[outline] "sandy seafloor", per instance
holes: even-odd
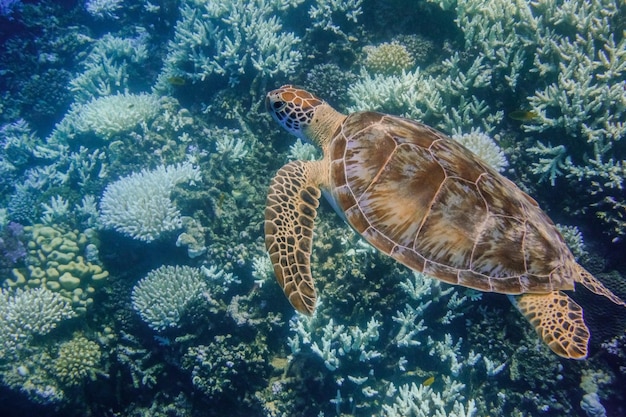
[[[554,355],[504,295],[451,286],[412,272],[376,251],[346,225],[324,198],[320,201],[310,264],[320,299],[312,319],[296,314],[276,283],[265,251],[263,230],[265,198],[271,177],[288,160],[320,158],[319,151],[287,134],[265,113],[265,93],[286,83],[306,87],[344,113],[371,109],[424,122],[459,140],[531,195],[557,224],[577,260],[620,297],[626,300],[626,89],[626,7],[622,1],[386,0],[270,0],[34,1],[0,0],[0,415],[13,416],[626,416],[626,310],[579,286],[570,294],[582,307],[591,335],[587,360],[568,360]]]

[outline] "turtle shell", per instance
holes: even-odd
[[[544,293],[560,289],[572,289],[575,261],[555,226],[533,199],[463,146],[434,129],[411,120],[373,112],[361,112],[348,116],[330,144],[330,188],[338,207],[343,210],[349,223],[375,247],[411,268],[447,282],[481,290],[512,294],[529,292]]]

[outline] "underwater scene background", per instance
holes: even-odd
[[[585,416],[626,416],[626,310],[581,288],[570,295],[583,306],[592,335],[588,360],[564,360],[550,351],[505,296],[450,286],[408,269],[377,253],[322,201],[316,222],[312,268],[321,300],[313,318],[295,314],[276,282],[264,246],[263,227],[266,192],[272,176],[286,161],[319,158],[318,150],[287,135],[264,111],[265,92],[287,83],[303,86],[345,113],[368,109],[409,117],[440,129],[466,145],[535,198],[557,224],[579,262],[622,298],[626,300],[626,4],[622,1],[596,0],[268,0],[36,1],[0,0],[0,381],[0,413],[4,416]]]

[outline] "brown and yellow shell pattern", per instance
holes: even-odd
[[[564,271],[574,260],[551,220],[537,208],[537,203],[512,183],[459,144],[427,126],[402,118],[371,112],[350,114],[332,142],[329,150],[331,163],[330,186],[334,198],[352,226],[378,249],[406,265],[447,282],[481,290],[512,294],[532,292],[543,293],[574,287],[573,274]]]
[[[310,261],[314,226],[321,189],[327,189],[351,226],[376,248],[412,269],[449,283],[487,291],[518,295],[515,303],[547,345],[557,354],[568,358],[581,359],[586,357],[590,334],[584,322],[582,308],[562,290],[572,290],[576,282],[619,305],[626,304],[577,263],[554,224],[533,199],[463,146],[436,130],[415,121],[373,112],[366,112],[343,115],[308,91],[289,85],[267,93],[266,107],[274,119],[292,134],[319,145],[325,156],[319,161],[290,161],[278,171],[270,183],[265,212],[265,243],[278,282],[291,304],[301,313],[310,315],[315,312],[317,297]]]

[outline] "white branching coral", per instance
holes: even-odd
[[[128,87],[129,76],[135,65],[135,68],[146,60],[148,56],[148,51],[144,42],[146,38],[122,38],[107,34],[95,41],[91,51],[83,62],[84,71],[70,81],[70,88],[78,102],[85,102],[95,97],[108,96],[116,92],[125,91]]]
[[[477,155],[484,161],[497,171],[501,172],[508,166],[508,162],[502,150],[492,138],[478,130],[474,129],[469,133],[460,135],[453,135],[452,138],[463,145]]]
[[[134,173],[108,185],[105,190],[100,203],[100,222],[106,228],[112,228],[126,235],[142,241],[149,242],[159,238],[162,233],[180,228],[182,224],[180,213],[170,198],[170,194],[176,185],[185,182],[192,184],[201,181],[200,170],[189,163],[184,163],[173,166],[160,166],[151,171],[145,169],[138,173]]]
[[[176,25],[174,39],[169,46],[169,53],[165,60],[165,69],[160,78],[160,88],[166,85],[166,81],[169,77],[178,76],[193,80],[202,80],[214,74],[228,77],[230,84],[236,84],[247,69],[253,69],[262,77],[293,73],[303,56],[296,47],[301,40],[291,32],[283,31],[279,13],[300,4],[302,0],[279,1],[275,0],[233,0],[216,2],[210,1],[184,0],[180,9],[181,18]]]
[[[394,403],[390,405],[382,405],[383,411],[382,415],[386,417],[404,417],[408,416],[421,417],[441,416],[456,417],[470,417],[475,416],[478,411],[474,400],[470,399],[464,405],[461,401],[465,400],[460,392],[466,387],[462,384],[451,381],[449,377],[444,377],[444,389],[443,393],[435,392],[430,386],[418,385],[414,383],[402,385],[396,390],[392,383],[389,392],[393,392]]]
[[[143,321],[154,330],[161,331],[178,325],[190,302],[198,299],[207,289],[207,284],[200,269],[186,266],[163,266],[152,271],[133,288],[132,297],[133,308],[139,313]]]
[[[160,107],[158,97],[151,94],[130,94],[126,93],[102,97],[94,99],[85,104],[75,104],[65,119],[69,120],[77,131],[83,133],[92,132],[104,139],[109,139],[115,135],[132,130],[143,122],[148,123],[157,116]]]
[[[96,18],[100,19],[104,19],[108,18],[113,19],[118,19],[116,12],[122,8],[122,0],[86,0],[85,7],[87,12]]]
[[[470,129],[478,127],[489,134],[504,116],[502,111],[493,109],[483,100],[474,95],[472,91],[489,86],[491,81],[489,72],[485,71],[485,66],[482,59],[476,59],[468,69],[462,71],[461,56],[457,53],[441,63],[441,71],[434,76],[426,73],[419,68],[399,74],[379,74],[371,75],[363,71],[360,78],[348,88],[348,95],[353,104],[347,111],[376,110],[403,116],[430,124],[447,132]]]
[[[26,348],[33,337],[45,335],[55,328],[60,323],[64,320],[76,316],[69,301],[59,294],[44,288],[35,288],[24,290],[18,289],[14,291],[4,289],[0,290],[0,341],[0,359],[16,355],[20,349]]]

